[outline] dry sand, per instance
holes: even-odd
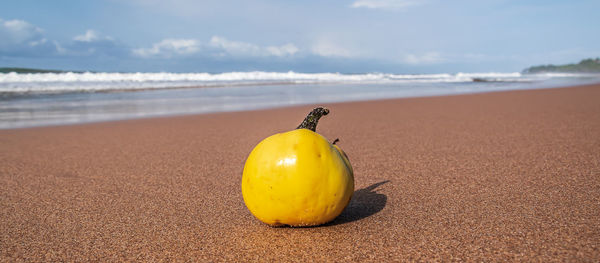
[[[357,190],[351,204],[338,219],[329,225],[311,228],[271,228],[256,220],[245,207],[241,196],[240,181],[245,158],[260,140],[272,134],[295,128],[312,106],[234,113],[226,113],[0,131],[0,261],[166,260],[221,261],[406,261],[410,260],[509,261],[600,261],[600,85],[583,87],[335,104],[327,105],[332,113],[322,119],[318,131],[331,140],[341,138],[339,145],[348,153],[354,168]]]

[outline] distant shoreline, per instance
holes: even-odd
[[[2,67],[4,68],[0,68],[0,73],[50,73],[61,73],[74,72],[72,71],[55,70],[41,69],[28,68],[12,67]]]
[[[521,73],[527,74],[544,73],[600,73],[600,58],[590,58],[581,60],[578,64],[571,64],[555,65],[551,64],[531,66],[521,71]],[[142,73],[140,72],[118,72],[104,71],[100,72],[96,71],[78,70],[43,69],[22,67],[0,67],[0,73],[34,74],[39,73],[87,73],[85,72],[94,73]],[[361,73],[340,73],[345,75],[364,74],[386,74],[409,75],[443,74],[441,73],[433,73],[421,74],[406,73],[376,72],[365,72]],[[181,72],[175,74],[198,73],[217,74],[228,73],[226,72]],[[161,72],[143,72],[146,73],[163,73]],[[304,74],[314,74],[316,73],[304,72]],[[249,72],[247,71],[230,71],[233,72]],[[478,81],[475,78],[474,81]]]
[[[545,73],[600,73],[600,58],[590,59],[585,59],[581,61],[577,64],[553,65],[552,64],[546,65],[532,66],[522,71],[526,74]]]

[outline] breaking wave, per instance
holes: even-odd
[[[517,73],[468,73],[446,74],[390,74],[378,73],[356,74],[326,73],[269,72],[254,71],[256,72],[231,72],[214,74],[206,73],[106,73],[85,72],[81,73],[70,72],[60,73],[0,73],[0,93],[9,94],[32,93],[102,92],[128,90],[126,91],[190,87],[207,87],[282,84],[322,84],[345,83],[355,84],[384,83],[449,83],[456,82],[487,81],[500,82],[504,81],[515,82],[526,82],[542,78],[563,77],[569,77],[569,74],[557,76],[547,74],[534,76]]]

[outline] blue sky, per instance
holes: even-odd
[[[453,73],[460,72],[515,72],[531,65],[576,62],[583,58],[600,56],[600,19],[598,15],[600,1],[520,1],[498,0],[476,1],[407,0],[287,1],[233,1],[225,0],[205,1],[183,0],[162,1],[156,0],[52,1],[6,0],[0,10],[0,68],[9,66],[77,70],[112,71],[164,71],[181,72],[268,71],[329,72]]]

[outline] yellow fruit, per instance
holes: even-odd
[[[319,118],[330,111],[323,108],[316,108],[309,114],[301,125],[295,130],[270,136],[262,141],[253,149],[245,163],[242,179],[242,194],[246,205],[252,214],[264,223],[274,226],[286,225],[295,226],[312,226],[326,223],[337,217],[349,203],[354,190],[353,170],[344,152],[336,145],[331,144],[322,136],[314,131]]]

